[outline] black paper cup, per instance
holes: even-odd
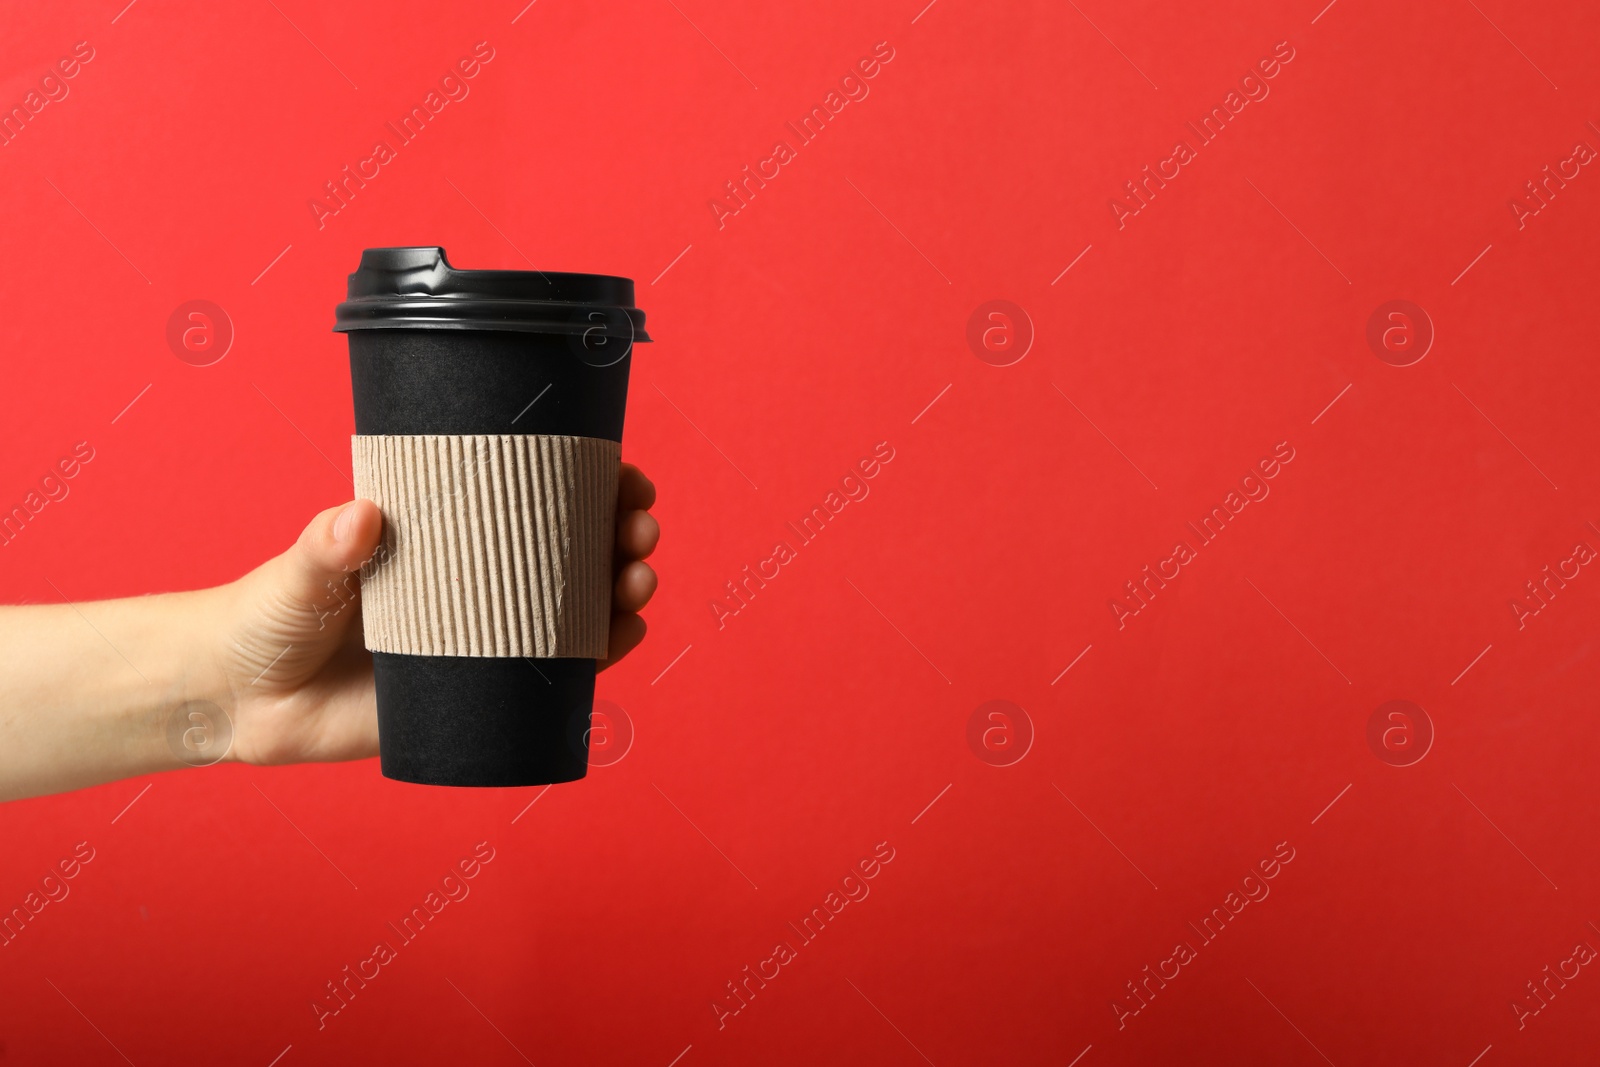
[[[407,782],[463,786],[525,786],[571,781],[585,776],[596,665],[608,633],[616,486],[632,345],[649,339],[628,278],[587,274],[453,269],[440,247],[367,248],[336,313],[336,331],[348,334],[356,433],[352,441],[358,495],[377,500],[384,511],[385,535],[375,558],[362,569],[364,634],[374,662],[382,774]]]

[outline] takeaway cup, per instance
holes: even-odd
[[[605,655],[609,633],[616,495],[632,345],[649,340],[630,279],[606,275],[452,268],[441,247],[367,248],[336,312],[335,330],[348,336],[356,433],[351,440],[356,496],[376,501],[384,516],[383,541],[361,572],[363,631],[374,662],[382,774],[392,779],[433,785],[522,786],[570,781],[584,777],[597,659]]]

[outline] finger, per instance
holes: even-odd
[[[656,489],[654,483],[635,466],[624,462],[621,466],[618,494],[618,511],[647,510],[656,502]]]
[[[641,617],[635,614],[618,613],[613,615],[610,626],[608,656],[597,665],[597,669],[602,671],[614,664],[625,656],[642,641],[647,631],[647,625]]]
[[[320,608],[352,601],[357,587],[354,572],[373,555],[379,540],[383,519],[377,504],[367,500],[358,500],[323,512],[313,519],[290,549],[277,559],[272,578],[276,593],[286,602],[309,608]]]
[[[641,560],[647,558],[654,550],[659,542],[660,526],[656,519],[646,511],[634,510],[619,515],[616,536],[616,551],[623,558],[629,560]]]
[[[650,600],[657,588],[658,579],[654,570],[643,562],[635,561],[622,568],[614,583],[613,608],[618,611],[635,612],[643,608]]]

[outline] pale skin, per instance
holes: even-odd
[[[169,722],[191,700],[212,703],[232,721],[232,743],[222,761],[264,765],[361,759],[377,755],[378,739],[371,657],[364,646],[355,573],[377,548],[383,520],[375,503],[358,499],[317,514],[290,549],[229,584],[207,589],[99,602],[0,607],[0,801],[67,791],[134,776],[188,767],[168,743]],[[641,642],[647,628],[639,614],[656,590],[657,574],[644,560],[655,549],[661,529],[650,513],[656,488],[636,467],[623,463],[619,492],[610,646],[601,670],[615,663]]]

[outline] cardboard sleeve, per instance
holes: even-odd
[[[384,533],[376,554],[361,570],[364,637],[369,650],[417,656],[572,658],[604,658],[608,646],[617,485],[620,472],[620,445],[614,441],[578,436],[493,434],[489,435],[354,435],[352,445],[356,495],[376,502],[384,516]]]

